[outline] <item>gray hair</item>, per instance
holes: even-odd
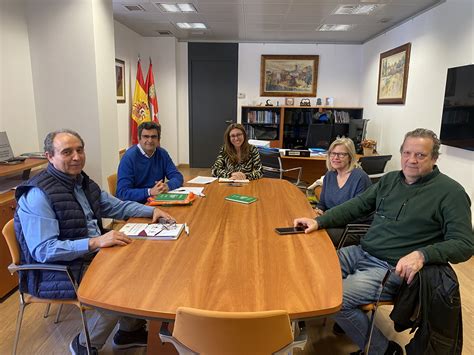
[[[48,133],[44,140],[44,152],[48,152],[50,156],[54,156],[54,139],[58,134],[63,133],[71,134],[72,135],[79,139],[82,145],[83,148],[85,144],[81,136],[76,132],[72,130],[68,129],[61,129]]]
[[[441,143],[440,141],[436,134],[432,131],[428,129],[420,128],[418,128],[405,134],[404,140],[400,148],[400,153],[402,153],[404,144],[407,138],[412,138],[410,137],[419,138],[427,138],[431,139],[433,143],[433,147],[431,153],[432,158],[437,160],[440,154],[439,152]]]
[[[331,171],[336,170],[331,166],[330,159],[330,154],[335,147],[340,145],[344,147],[349,155],[350,160],[349,165],[349,171],[351,171],[358,166],[355,148],[353,141],[349,138],[346,138],[342,137],[344,138],[339,138],[334,141],[333,141],[328,150],[327,155],[326,164],[328,171]]]

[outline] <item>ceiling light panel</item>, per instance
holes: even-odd
[[[377,9],[383,7],[383,5],[381,4],[361,4],[359,5],[341,5],[334,13],[334,14],[339,15],[368,15],[370,14]]]
[[[193,23],[181,22],[176,24],[179,28],[184,29],[207,29],[206,25],[202,23]]]
[[[155,3],[160,9],[161,11],[171,13],[194,13],[198,11],[196,9],[192,4],[188,3],[178,3],[174,4],[164,3]]]
[[[321,32],[328,31],[348,31],[352,30],[355,26],[354,25],[346,24],[324,24],[317,28],[317,31],[323,31]]]

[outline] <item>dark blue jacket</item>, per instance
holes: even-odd
[[[88,232],[86,218],[81,206],[74,196],[75,179],[57,170],[50,164],[47,169],[16,188],[15,196],[18,202],[19,198],[34,186],[41,189],[47,197],[57,217],[60,233],[57,239],[64,240],[72,240],[88,238]],[[19,285],[20,291],[42,298],[58,298],[62,299],[75,298],[76,294],[66,274],[61,272],[51,271],[40,271],[36,270],[20,272],[20,281]],[[101,191],[98,185],[82,172],[83,179],[82,184],[85,194],[100,228],[103,232],[101,221],[100,196]],[[15,215],[15,231],[20,246],[21,264],[33,264],[38,263],[29,252],[17,212]],[[74,273],[74,277],[79,282],[82,275],[84,260],[81,258],[61,263],[70,266]]]

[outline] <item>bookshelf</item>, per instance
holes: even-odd
[[[359,107],[348,107],[340,106],[336,107],[318,106],[242,106],[241,111],[242,123],[246,129],[249,139],[254,139],[269,140],[271,143],[271,147],[280,148],[300,149],[305,147],[309,124],[320,124],[331,125],[331,131],[333,136],[349,136],[349,128],[351,120],[362,120],[363,116],[363,108]]]

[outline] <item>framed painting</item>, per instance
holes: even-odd
[[[125,91],[125,63],[124,61],[119,59],[115,59],[115,65],[116,87],[116,91],[117,103],[124,103],[126,102]]]
[[[379,71],[378,87],[377,104],[405,104],[410,57],[411,43],[407,43],[403,45],[386,52],[380,54]]]
[[[261,55],[260,82],[260,96],[273,96],[278,97],[282,96],[291,97],[315,97],[317,88],[317,80],[319,59],[319,55]]]

